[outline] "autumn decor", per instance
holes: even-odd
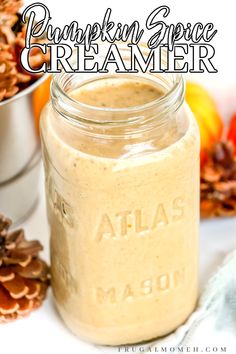
[[[11,97],[21,90],[27,87],[36,80],[40,76],[37,74],[31,74],[25,71],[21,65],[20,60],[20,54],[25,44],[25,39],[26,25],[22,25],[18,12],[23,2],[19,0],[1,0],[0,3],[0,102]],[[41,66],[41,64],[49,59],[47,53],[45,56],[38,48],[34,48],[30,53],[29,61],[32,68],[37,68]]]
[[[236,154],[236,113],[235,113],[232,118],[231,121],[229,129],[227,135],[227,139],[232,142],[235,148],[234,151],[235,156]]]
[[[208,153],[208,158],[201,170],[201,216],[205,218],[207,217],[230,216],[236,215],[236,158],[234,155],[234,147],[233,143],[229,141],[221,142],[215,144]]]
[[[200,85],[196,83],[192,82],[187,82],[186,87],[186,100],[188,104],[193,112],[197,121],[200,130],[201,144],[201,164],[203,164],[206,160],[208,152],[214,144],[220,140],[222,135],[223,129],[223,122],[220,116],[215,103],[213,99],[207,91]]]
[[[215,103],[207,91],[201,85],[191,82],[187,82],[186,93],[186,99],[194,114],[200,129],[201,143],[201,179],[200,183],[201,203],[201,217],[205,218],[229,216],[236,216],[236,112],[232,117],[228,129],[225,128],[222,120],[219,114]]]
[[[33,310],[40,306],[45,297],[49,282],[49,269],[46,263],[39,257],[38,253],[42,250],[42,246],[39,241],[26,241],[23,230],[9,231],[11,221],[0,214],[0,323],[4,323],[27,315]]]

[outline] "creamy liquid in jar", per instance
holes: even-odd
[[[194,118],[185,104],[181,112],[184,127],[160,124],[157,135],[147,131],[145,141],[136,144],[127,138],[127,142],[116,139],[103,141],[101,137],[93,137],[93,128],[85,133],[78,132],[79,128],[66,122],[54,112],[50,104],[45,111],[41,123],[46,181],[48,215],[51,233],[52,285],[57,307],[64,321],[73,332],[86,340],[101,344],[115,345],[140,342],[170,333],[186,320],[195,306],[197,297],[198,275],[199,174],[199,141],[198,132]],[[130,108],[150,103],[166,94],[165,90],[147,81],[129,78],[98,80],[81,86],[69,94],[73,100],[105,110]],[[91,114],[91,120],[97,117],[95,108]],[[115,112],[111,111],[111,121],[116,119]]]

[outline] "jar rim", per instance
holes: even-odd
[[[184,99],[185,89],[185,81],[183,77],[180,73],[166,73],[174,76],[172,86],[161,96],[149,102],[139,105],[127,107],[121,107],[117,108],[113,107],[102,107],[88,104],[75,99],[69,95],[63,87],[62,80],[69,76],[82,75],[79,73],[71,73],[61,72],[61,73],[53,75],[51,87],[51,95],[54,108],[67,119],[71,120],[75,123],[81,120],[90,124],[108,125],[127,124],[137,120],[140,116],[135,119],[132,117],[114,121],[104,120],[96,120],[96,115],[101,114],[110,116],[115,114],[120,115],[129,112],[130,117],[136,115],[148,110],[161,108],[163,112],[167,106],[170,106],[170,102],[175,101],[176,105],[173,111],[176,111],[182,103]],[[119,74],[120,73],[112,74],[104,74],[98,73],[95,79],[95,76],[89,80],[84,80],[82,84],[86,84],[96,80],[122,77],[128,78],[130,75],[138,77],[137,79],[141,78],[140,73],[134,74],[135,73]],[[154,73],[150,72],[149,74],[153,75],[157,74],[161,77],[165,73]],[[62,104],[58,108],[58,100],[61,100]],[[89,112],[88,116],[81,114],[86,111]],[[93,119],[90,119],[92,115]]]

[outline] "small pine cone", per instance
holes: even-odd
[[[226,216],[232,216],[236,215],[236,159],[234,155],[234,145],[230,142],[220,142],[215,145],[209,153],[208,159],[201,171],[201,216],[204,218]]]
[[[39,258],[38,253],[42,250],[42,246],[39,241],[28,241],[25,239],[24,230],[19,230],[10,232],[9,229],[12,221],[1,215],[0,216],[0,323],[7,322],[27,315],[33,310],[39,307],[46,296],[46,292],[49,284],[49,269],[47,265],[43,260]]]
[[[20,8],[23,4],[23,1],[21,0],[0,0],[0,25],[9,26],[7,27],[11,28],[17,23],[18,19],[18,18],[17,14]]]
[[[0,101],[1,101],[6,98],[10,98],[11,97],[18,92],[19,88],[16,85],[18,80],[17,77],[17,72],[16,65],[12,60],[12,55],[9,46],[4,44],[0,44]]]
[[[0,25],[5,25],[11,28],[16,24],[18,20],[18,16],[16,15],[3,12],[0,12]]]
[[[42,73],[29,73],[21,66],[20,58],[22,50],[25,46],[26,29],[26,25],[22,24],[21,17],[18,11],[23,4],[23,0],[0,0],[0,101],[10,98],[20,91],[27,87],[44,74]],[[34,48],[30,51],[29,60],[30,65],[33,69],[37,69],[50,60],[49,53],[43,54],[39,48]],[[45,43],[47,38],[42,38],[36,41],[32,40],[32,43]]]
[[[11,14],[16,14],[23,5],[23,1],[21,0],[1,0],[0,3],[0,12],[3,12]]]
[[[16,37],[12,29],[7,25],[0,25],[0,43],[4,44],[13,45],[14,45],[16,38]]]
[[[2,64],[7,61],[12,61],[13,59],[13,55],[11,51],[11,47],[8,45],[0,43],[0,68]]]
[[[9,98],[15,95],[19,90],[19,85],[23,83],[27,82],[31,79],[29,75],[18,72],[17,68],[16,63],[13,59],[12,49],[10,45],[0,43],[0,102],[4,99]]]

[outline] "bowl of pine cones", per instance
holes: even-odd
[[[1,126],[0,135],[0,159],[1,163],[0,176],[0,210],[6,214],[11,216],[14,222],[20,221],[31,210],[37,199],[37,190],[36,186],[39,173],[40,157],[39,137],[37,123],[38,123],[39,107],[42,107],[46,100],[45,92],[48,93],[48,77],[45,75],[32,74],[25,71],[20,62],[20,54],[25,45],[26,26],[21,21],[20,9],[23,4],[21,0],[2,0],[0,3],[0,122]],[[42,63],[48,60],[47,55],[42,54],[39,49],[35,48],[31,50],[29,61],[32,68],[36,68],[41,67]],[[41,88],[46,84],[46,89]],[[37,94],[40,89],[41,95]]]

